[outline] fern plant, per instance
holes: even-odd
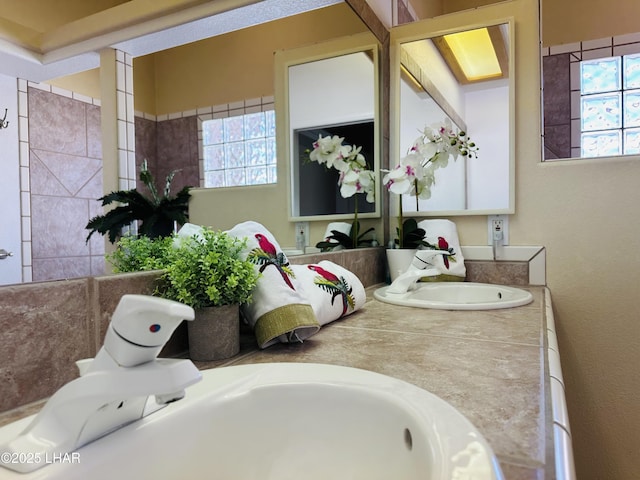
[[[145,159],[142,165],[140,173],[140,179],[150,192],[150,197],[142,194],[137,189],[114,191],[98,199],[104,207],[118,202],[120,205],[110,210],[106,214],[93,217],[86,226],[89,231],[86,241],[96,232],[108,236],[109,242],[114,243],[122,234],[122,229],[139,220],[138,234],[151,238],[171,236],[174,223],[183,224],[188,221],[188,205],[191,186],[185,186],[174,196],[170,196],[171,186],[176,170],[172,171],[166,178],[164,191],[162,197],[158,193],[153,176],[149,170]]]

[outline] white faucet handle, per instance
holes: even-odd
[[[194,319],[194,310],[185,304],[161,298],[144,295],[133,295],[129,294],[122,297],[112,316],[111,324],[118,335],[129,342],[146,347],[162,346],[168,341],[173,332],[182,321]]]
[[[445,250],[425,249],[423,250],[418,250],[412,259],[411,266],[419,269],[423,269],[435,266],[429,261],[437,255],[448,255],[451,253]]]
[[[130,367],[153,361],[170,338],[174,331],[183,320],[193,320],[195,315],[193,308],[175,301],[144,295],[124,295],[115,310],[105,336],[104,349],[117,365],[125,367]],[[101,355],[102,349],[96,358],[100,357],[100,362],[94,364],[96,369],[101,366],[104,360]]]

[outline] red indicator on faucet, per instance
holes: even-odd
[[[150,332],[154,333],[158,332],[161,328],[162,327],[158,324],[151,324],[149,328]]]

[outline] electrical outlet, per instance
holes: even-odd
[[[304,247],[309,246],[309,222],[296,222],[295,238],[296,240],[296,248],[299,248],[298,241],[298,237],[301,233],[304,238]]]
[[[502,233],[502,239],[500,242],[501,245],[509,245],[509,234],[508,215],[488,215],[488,245],[493,245],[494,235]]]

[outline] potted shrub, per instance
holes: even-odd
[[[218,232],[205,228],[200,234],[185,238],[180,238],[167,263],[161,276],[156,293],[160,296],[190,305],[196,312],[196,319],[188,323],[190,357],[195,360],[216,360],[231,357],[239,352],[239,305],[250,301],[255,286],[259,277],[252,263],[243,258],[241,254],[247,245],[246,240],[233,237],[223,232]]]
[[[174,253],[173,241],[173,237],[158,237],[154,239],[144,236],[140,236],[124,235],[117,241],[115,250],[111,253],[107,254],[106,258],[112,264],[114,273],[136,272],[140,271],[161,270],[165,268],[171,260]]]
[[[108,235],[109,241],[114,244],[121,235],[124,228],[139,220],[138,234],[152,238],[170,236],[174,230],[174,223],[183,224],[188,221],[188,205],[191,187],[186,186],[178,192],[175,196],[171,196],[171,185],[176,171],[172,171],[166,178],[162,197],[158,193],[153,176],[149,170],[145,159],[141,167],[140,179],[149,191],[150,196],[145,196],[136,189],[112,192],[98,199],[105,206],[115,203],[121,204],[102,215],[91,218],[86,227],[90,231],[86,240],[88,242],[93,233],[97,232],[103,235]]]
[[[239,305],[251,301],[251,295],[259,277],[252,263],[242,258],[241,254],[246,247],[246,239],[241,239],[205,228],[198,236],[156,238],[124,236],[118,241],[116,251],[106,256],[117,272],[129,272],[151,270],[161,270],[154,295],[184,303],[195,309],[197,319],[187,322],[190,354],[192,359],[206,361],[227,358],[239,352]]]

